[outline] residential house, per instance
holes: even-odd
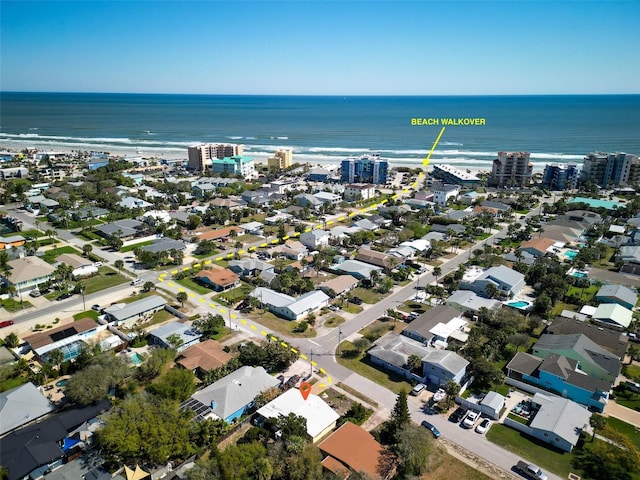
[[[312,442],[315,443],[335,428],[339,415],[321,398],[311,392],[305,400],[297,388],[293,388],[288,390],[270,402],[258,409],[257,414],[264,419],[276,419],[282,416],[287,416],[292,413],[298,416],[305,418],[307,426],[307,433]]]
[[[270,255],[280,254],[292,260],[299,261],[306,257],[309,252],[307,248],[300,241],[294,240],[289,239],[282,245],[273,248]]]
[[[356,288],[359,283],[357,279],[350,275],[339,275],[334,278],[326,281],[318,285],[317,289],[324,291],[327,295],[331,292],[336,296],[340,296],[345,294],[351,291]]]
[[[636,245],[631,246],[624,246],[619,249],[619,253],[616,255],[615,260],[623,263],[620,269],[620,273],[628,273],[636,275],[640,275],[640,246]]]
[[[235,232],[235,235],[241,235],[245,232],[243,229],[237,226],[231,226],[227,227],[224,227],[220,229],[201,232],[196,233],[197,241],[208,240],[212,241],[217,240],[226,241],[233,236],[232,232]]]
[[[336,271],[342,273],[351,275],[358,280],[369,279],[373,271],[382,272],[382,268],[363,262],[356,260],[346,260],[341,263],[332,267]]]
[[[311,182],[324,182],[328,181],[329,177],[331,176],[331,172],[329,170],[322,168],[312,168],[309,172],[307,179]]]
[[[431,232],[437,232],[446,234],[447,236],[451,236],[464,234],[466,230],[466,226],[456,223],[446,224],[448,225],[438,224],[431,224]]]
[[[302,295],[296,298],[290,296],[264,287],[258,287],[251,292],[250,296],[259,299],[261,304],[267,308],[273,313],[286,319],[295,321],[303,319],[308,315],[313,313],[328,305],[329,297],[323,292],[319,290],[313,290]]]
[[[541,237],[545,237],[564,244],[575,242],[581,242],[582,235],[590,225],[588,223],[570,220],[556,220],[547,222],[543,227],[543,231]]]
[[[321,191],[314,194],[313,196],[317,199],[321,201],[323,205],[327,204],[337,206],[342,200],[341,196],[331,192],[325,191]]]
[[[484,395],[477,396],[473,394],[466,398],[458,397],[456,400],[462,407],[470,410],[479,411],[481,415],[497,421],[501,416],[505,406],[506,398],[502,395],[494,391],[490,391]]]
[[[502,306],[502,302],[494,299],[490,299],[482,297],[471,291],[465,290],[458,290],[453,292],[451,296],[445,300],[445,304],[454,308],[462,312],[470,312],[474,314],[478,314],[481,308],[486,308],[490,311],[494,311],[498,309]]]
[[[160,326],[156,328],[149,333],[149,343],[164,348],[175,349],[179,352],[199,343],[202,335],[196,328],[184,323],[175,321]],[[173,342],[175,338],[178,343]]]
[[[90,436],[83,428],[80,432],[78,428],[87,422],[92,423],[92,420],[109,408],[109,401],[105,399],[98,403],[82,408],[69,408],[54,414],[43,420],[12,432],[0,439],[0,464],[8,471],[7,480],[18,480],[42,478],[46,472],[53,470],[68,461],[68,457],[73,451],[65,450],[69,444],[77,444],[80,435],[86,438]]]
[[[477,268],[471,268],[466,271],[460,283],[460,289],[470,290],[480,295],[489,297],[490,291],[488,285],[493,285],[500,296],[512,297],[518,294],[525,285],[524,275],[503,265],[484,270]]]
[[[243,229],[246,234],[259,236],[263,235],[264,224],[260,222],[255,222],[255,221],[239,225],[239,227]]]
[[[551,445],[563,451],[569,452],[577,445],[582,431],[589,423],[591,412],[582,406],[568,399],[549,394],[536,393],[532,400],[532,410],[528,424],[524,424],[506,417],[504,424]]]
[[[224,208],[233,211],[246,206],[246,202],[240,200],[228,198],[215,197],[210,203],[211,208]]]
[[[320,229],[315,229],[309,232],[305,232],[300,235],[300,242],[310,250],[312,251],[321,249],[321,248],[329,245],[329,241],[331,236],[330,232]]]
[[[404,261],[397,257],[373,250],[367,248],[363,246],[359,248],[357,255],[355,256],[355,260],[373,265],[382,268],[387,273]]]
[[[543,237],[537,237],[527,241],[523,242],[519,248],[521,252],[525,253],[525,252],[537,258],[542,257],[548,253],[553,253],[553,248],[556,247],[557,242],[551,238]]]
[[[237,287],[239,280],[239,276],[229,269],[215,269],[211,270],[202,270],[195,275],[195,280],[209,287],[218,292],[227,290]]]
[[[371,199],[375,197],[375,185],[369,184],[357,183],[359,184],[349,184],[345,185],[344,196],[345,200],[367,200]]]
[[[381,226],[367,218],[363,218],[363,219],[358,220],[353,223],[352,226],[356,227],[361,230],[371,231],[373,232],[379,230],[380,227]]]
[[[512,207],[502,202],[491,201],[485,200],[479,205],[475,207],[473,211],[477,213],[481,213],[486,212],[490,213],[498,218],[504,218],[509,215],[512,211]]]
[[[210,371],[214,370],[221,367],[231,360],[233,356],[223,350],[223,345],[212,339],[208,339],[200,343],[197,343],[183,350],[180,355],[176,363],[182,367],[193,372],[197,377],[202,378]]]
[[[418,341],[424,344],[428,344],[432,339],[433,335],[431,331],[435,326],[441,323],[445,324],[454,319],[462,317],[459,311],[446,305],[439,305],[425,312],[416,318],[403,329],[402,334],[408,337]]]
[[[596,378],[609,382],[613,382],[617,377],[621,370],[621,362],[620,358],[612,354],[595,343],[583,334],[555,335],[543,334],[538,341],[533,347],[533,354],[538,357],[543,359],[552,354],[560,355],[578,362],[580,370]]]
[[[508,377],[540,387],[586,406],[599,412],[603,411],[608,399],[608,395],[613,383],[587,375],[578,368],[578,361],[560,355],[552,354],[543,359],[523,352],[518,352],[506,367]]]
[[[629,341],[628,336],[624,334],[618,329],[614,329],[604,328],[600,325],[592,324],[565,318],[558,317],[545,329],[544,333],[554,335],[582,334],[601,347],[618,357],[623,358],[627,350]]]
[[[140,208],[145,209],[153,207],[153,204],[141,199],[133,197],[123,197],[119,203],[119,207],[120,206],[127,209]]]
[[[592,317],[593,321],[601,322],[605,324],[619,328],[628,328],[631,323],[633,316],[633,312],[630,310],[616,303],[602,303],[597,308]]]
[[[111,212],[108,210],[103,208],[92,206],[85,206],[78,209],[69,212],[72,220],[77,221],[85,220],[90,219],[98,219],[106,216]]]
[[[123,240],[132,238],[142,234],[147,227],[143,222],[132,219],[123,219],[110,223],[96,226],[94,229],[97,233],[105,238],[109,239],[115,236]]]
[[[470,191],[472,192],[467,192],[464,194],[460,196],[460,202],[465,205],[469,205],[483,201],[485,197],[485,195],[479,193],[474,191]]]
[[[161,252],[168,252],[170,255],[172,250],[179,251],[183,251],[187,248],[185,242],[178,240],[163,237],[152,240],[150,244],[144,245],[140,248],[141,251],[153,253],[155,254]]]
[[[72,267],[73,269],[71,274],[74,279],[86,277],[97,274],[99,268],[95,266],[93,262],[88,259],[72,253],[65,253],[58,256],[56,260],[60,263],[63,263]]]
[[[38,289],[39,285],[49,282],[53,277],[55,271],[54,267],[38,257],[30,256],[14,259],[6,262],[10,270],[8,275],[4,277],[5,283],[10,286],[13,285],[17,293],[21,295],[35,289]]]
[[[196,415],[195,420],[200,421],[211,418],[223,420],[230,424],[234,422],[252,408],[255,398],[261,393],[280,384],[279,380],[267,373],[263,367],[243,366],[230,374],[193,394],[191,398],[182,403],[181,409],[194,411]]]
[[[371,434],[361,427],[350,422],[346,422],[317,446],[324,455],[322,462],[323,467],[332,473],[338,478],[346,478],[353,472],[366,474],[370,480],[383,480],[390,477],[391,473],[380,475],[384,448]]]
[[[123,325],[129,328],[138,321],[143,321],[145,317],[150,317],[156,312],[165,309],[167,302],[164,298],[158,295],[152,295],[127,304],[120,303],[107,307],[104,312],[110,322],[116,322],[116,325]]]
[[[55,408],[51,402],[44,394],[41,390],[32,383],[28,382],[19,386],[0,393],[0,437],[11,431],[21,427],[26,424],[34,421],[52,412]]]
[[[446,205],[447,201],[452,198],[456,200],[460,192],[460,187],[457,185],[443,184],[439,182],[433,184],[434,199],[434,203],[441,205]]]
[[[246,277],[259,276],[266,272],[274,272],[274,265],[260,260],[249,257],[243,257],[238,260],[229,260],[228,269],[242,277]]]
[[[447,381],[452,380],[460,384],[466,373],[466,368],[469,362],[454,352],[430,347],[405,336],[390,332],[376,341],[373,347],[367,352],[372,362],[377,364],[388,370],[395,372],[408,379],[423,383],[428,382],[438,385],[444,385]],[[422,366],[421,371],[412,370],[409,360],[414,355],[421,358]]]
[[[316,210],[320,208],[324,203],[322,200],[311,194],[307,193],[302,193],[294,196],[293,198],[296,204],[297,205],[303,208],[307,208],[311,210]]]
[[[602,286],[596,294],[595,299],[601,303],[615,303],[627,309],[632,310],[638,302],[638,296],[636,292],[625,286],[609,284]]]

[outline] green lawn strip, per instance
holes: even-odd
[[[129,280],[109,267],[104,266],[99,268],[99,275],[83,279],[82,282],[85,286],[85,295],[97,292],[124,283]]]
[[[632,443],[636,446],[636,448],[640,449],[640,431],[637,427],[633,425],[616,418],[612,417],[605,417],[608,426],[614,430],[628,437]],[[603,434],[601,431],[598,433]],[[606,432],[604,434],[606,437]]]
[[[187,277],[180,279],[174,279],[175,282],[202,295],[206,295],[211,293],[212,289],[206,287],[198,283],[189,277]]]
[[[616,393],[616,402],[620,405],[624,406],[633,410],[640,411],[640,395],[637,394],[625,395],[624,396],[619,393]]]
[[[212,296],[211,299],[215,301],[220,303],[229,305],[230,304],[234,305],[247,298],[250,292],[254,290],[255,287],[245,282],[241,281],[239,286],[233,289],[228,290],[224,292],[218,293]]]
[[[252,318],[255,318],[257,323],[275,332],[283,334],[288,336],[302,338],[312,338],[316,336],[316,330],[310,326],[305,332],[294,332],[294,329],[298,326],[300,322],[291,321],[280,318],[276,316],[272,313],[267,311],[263,313],[261,309],[256,309],[251,315],[245,318],[251,323]]]
[[[86,310],[88,311],[81,312],[77,314],[73,315],[74,322],[75,321],[85,318],[90,318],[96,321],[99,315],[100,314],[96,311],[92,310]]]
[[[368,405],[375,407],[373,408],[378,408],[379,404],[373,400],[354,389],[346,385],[341,382],[337,382],[336,386],[341,389],[364,402]]]
[[[82,255],[81,251],[80,251],[73,247],[69,246],[64,246],[45,251],[42,259],[48,263],[52,264],[56,262],[56,258],[60,255],[66,253]]]
[[[332,315],[331,317],[324,322],[324,326],[328,328],[332,328],[342,324],[345,322],[344,318],[338,315]]]
[[[640,379],[640,366],[631,364],[633,365],[627,365],[623,366],[623,372],[627,377],[632,378],[637,380]]]
[[[145,241],[125,246],[120,249],[120,252],[123,253],[129,252],[134,250],[143,246],[150,245],[153,243],[153,240],[148,240],[150,241]]]
[[[379,293],[373,290],[359,287],[354,289],[351,293],[352,296],[360,298],[363,302],[369,304],[373,304],[377,303],[386,296]]]
[[[487,432],[486,436],[488,440],[539,466],[543,469],[554,473],[566,479],[571,472],[578,473],[572,468],[573,454],[552,449],[548,444],[501,424],[494,424],[491,429]]]
[[[394,331],[399,334],[405,326],[402,322],[393,320],[385,321],[378,319],[358,332],[366,338],[372,343],[383,336],[390,331]]]
[[[0,392],[4,392],[10,390],[26,383],[30,380],[26,377],[19,376],[13,377],[5,379],[0,382]]]
[[[17,300],[14,298],[10,298],[8,299],[4,299],[0,300],[0,306],[4,308],[11,313],[20,311],[27,308],[31,307],[33,305],[24,299],[21,303],[19,299]]]
[[[551,318],[556,317],[554,316],[559,316],[562,312],[564,310],[577,311],[575,310],[579,308],[578,307],[574,305],[562,302],[557,302],[551,312]]]
[[[573,286],[571,286],[568,288],[566,296],[574,295],[578,296],[587,304],[595,295],[600,288],[599,286],[595,285],[591,285],[584,289]]]
[[[394,373],[384,371],[370,362],[365,352],[356,354],[356,350],[353,344],[348,341],[343,341],[340,345],[342,355],[336,357],[338,363],[351,370],[391,390],[397,394],[402,390],[408,392],[414,387],[406,380]]]

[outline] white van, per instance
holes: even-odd
[[[139,285],[143,283],[143,280],[141,279],[135,279],[130,282],[130,285],[134,286]]]
[[[411,392],[411,395],[417,396],[418,395],[424,390],[426,389],[426,385],[420,383],[415,386],[414,387]]]

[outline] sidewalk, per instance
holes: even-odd
[[[614,400],[609,401],[605,407],[604,412],[605,415],[617,418],[630,424],[636,426],[636,428],[640,428],[640,412],[631,409],[621,405],[617,404]]]

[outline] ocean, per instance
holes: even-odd
[[[431,163],[451,165],[462,169],[489,170],[498,151],[529,151],[536,171],[541,171],[548,162],[580,162],[586,154],[594,151],[640,153],[640,95],[484,96],[391,97],[387,96],[254,96],[1,92],[0,97],[0,150],[17,149],[33,146],[43,150],[67,149],[110,152],[137,151],[144,156],[186,158],[188,145],[213,142],[238,143],[245,145],[245,153],[264,161],[276,148],[293,147],[294,161],[315,164],[339,163],[343,158],[376,152],[395,166],[421,166],[443,125],[413,126],[411,118],[481,118],[485,125],[447,127],[431,158]]]

